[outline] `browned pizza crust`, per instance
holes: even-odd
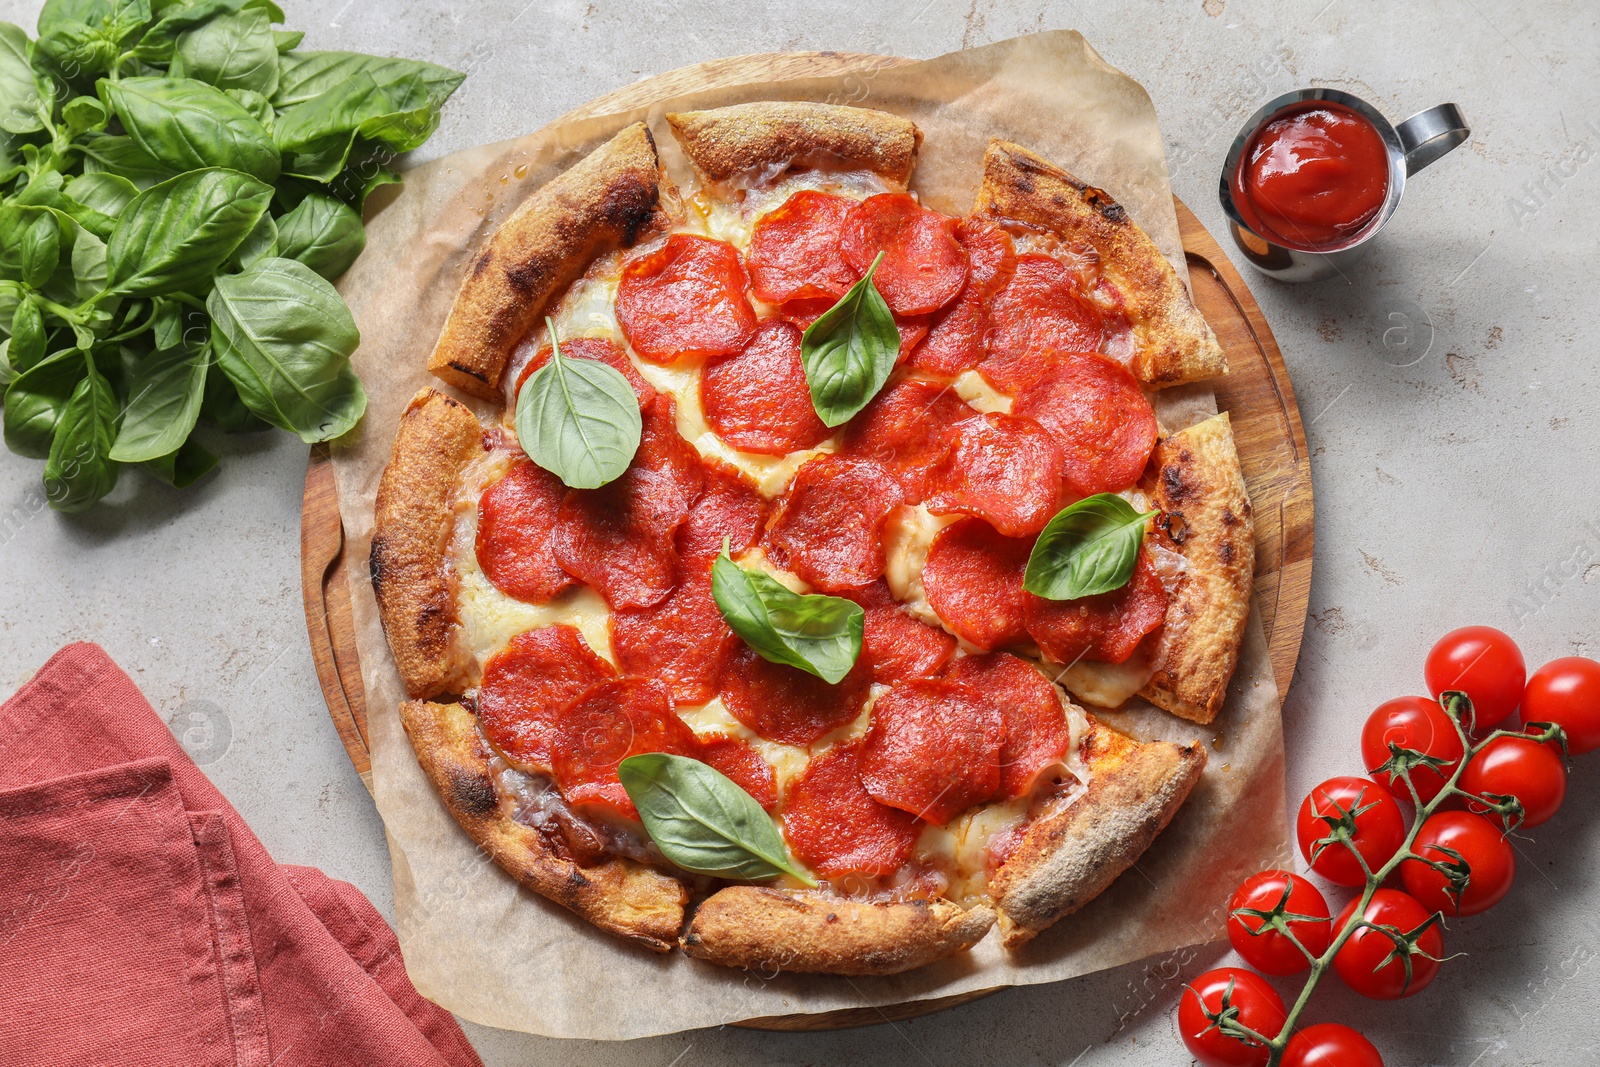
[[[867,169],[904,186],[914,168],[922,134],[910,120],[880,111],[845,106],[797,101],[748,103],[709,110],[667,114],[667,120],[691,160],[706,177],[718,182],[742,174],[790,165],[848,170]]]
[[[1206,749],[1197,743],[1183,746],[1168,742],[1139,743],[1108,728],[1090,716],[1090,728],[1081,745],[1091,773],[1086,790],[1067,807],[1030,825],[1021,845],[989,883],[1005,947],[1015,949],[1098,895],[1143,854],[1185,801],[1206,766]]]
[[[1252,509],[1246,491],[1227,412],[1172,435],[1158,444],[1153,459],[1154,483],[1150,490],[1164,517],[1159,520],[1187,562],[1187,569],[1170,602],[1165,620],[1157,670],[1140,694],[1162,709],[1199,723],[1210,723],[1219,711],[1235,668],[1249,614],[1255,559]]]
[[[547,302],[582,274],[596,256],[633,244],[657,218],[662,179],[653,138],[644,123],[634,123],[532,194],[496,231],[472,262],[427,367],[447,383],[484,399],[499,400],[500,381],[510,354],[543,313]]]
[[[426,699],[452,690],[460,666],[449,635],[457,612],[445,565],[454,528],[453,498],[464,466],[484,448],[483,430],[476,416],[462,404],[437,391],[428,388],[415,395],[403,415],[376,497],[370,571],[384,632],[408,695]]]
[[[748,886],[727,886],[700,904],[681,945],[688,955],[724,965],[771,973],[781,971],[883,976],[919,967],[971,947],[982,939],[994,922],[994,913],[984,906],[967,910],[946,900],[870,903],[829,897],[819,893]]]
[[[1100,254],[1102,269],[1123,294],[1127,311],[1140,342],[1129,368],[1141,382],[1158,388],[1215,377],[1227,373],[1226,358],[1213,333],[1193,303],[1173,267],[1144,233],[1105,191],[1089,186],[1021,146],[996,139],[990,142],[984,158],[984,177],[973,212],[1046,230],[1066,240],[1087,243]]]
[[[401,719],[422,766],[437,789],[449,812],[480,847],[521,883],[603,929],[657,952],[668,952],[677,942],[689,893],[682,881],[627,859],[610,855],[591,865],[580,865],[568,853],[557,829],[549,836],[510,817],[513,801],[500,795],[490,774],[488,748],[471,713],[461,705],[410,701],[401,704]]]

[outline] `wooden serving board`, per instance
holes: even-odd
[[[1287,371],[1272,334],[1243,280],[1197,217],[1176,197],[1175,205],[1195,302],[1228,355],[1230,374],[1214,384],[1218,409],[1228,411],[1255,515],[1257,551],[1254,607],[1264,627],[1280,698],[1287,692],[1297,661],[1308,604],[1313,548],[1313,507],[1308,446]],[[372,790],[367,714],[348,586],[344,579],[345,545],[332,466],[326,449],[316,445],[311,452],[304,489],[302,529],[302,574],[305,614],[319,681],[341,741],[366,786]],[[716,60],[667,72],[604,95],[558,119],[556,124],[636,108],[683,93],[737,84],[836,75],[868,65],[881,68],[913,62],[909,59],[830,52],[760,54]],[[771,1030],[829,1030],[911,1018],[969,1002],[996,991],[981,990],[944,998],[823,1013],[749,1020],[742,1025]]]

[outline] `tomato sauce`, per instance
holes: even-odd
[[[1241,158],[1232,180],[1235,202],[1245,223],[1257,232],[1294,248],[1313,249],[1342,243],[1359,234],[1380,213],[1389,189],[1389,156],[1384,142],[1372,123],[1348,107],[1327,102],[1319,102],[1273,119],[1258,130]]]

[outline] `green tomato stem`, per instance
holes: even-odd
[[[1337,953],[1355,932],[1367,925],[1363,916],[1376,890],[1406,860],[1426,861],[1412,850],[1422,824],[1452,796],[1473,797],[1457,787],[1459,778],[1472,758],[1492,742],[1503,737],[1526,737],[1538,740],[1550,740],[1554,730],[1545,730],[1538,736],[1497,729],[1474,746],[1457,716],[1452,714],[1450,718],[1461,742],[1464,754],[1439,793],[1426,803],[1422,802],[1408,772],[1403,777],[1413,802],[1416,815],[1398,851],[1376,871],[1371,871],[1362,855],[1352,846],[1347,844],[1366,874],[1366,882],[1359,903],[1350,920],[1335,936],[1328,948],[1320,957],[1312,959],[1310,970],[1300,993],[1288,1012],[1284,1024],[1275,1038],[1261,1041],[1269,1050],[1268,1067],[1278,1067],[1297,1022]],[[1291,938],[1297,946],[1300,942],[1290,932]],[[1301,950],[1311,957],[1302,944]]]

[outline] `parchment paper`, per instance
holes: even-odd
[[[423,369],[471,254],[528,193],[629,122],[649,120],[669,168],[684,164],[661,114],[755,99],[810,99],[880,108],[911,117],[926,134],[913,185],[930,205],[957,215],[968,211],[979,183],[981,153],[991,135],[1016,140],[1113,194],[1182,273],[1184,264],[1154,107],[1142,87],[1105,64],[1076,32],[1057,32],[1018,39],[902,67],[696,93],[634,111],[542,130],[519,139],[461,152],[409,171],[402,191],[369,222],[367,250],[341,284],[363,334],[354,362],[371,395],[366,419],[334,452],[352,598],[369,712],[374,785],[393,860],[399,936],[411,980],[425,996],[479,1023],[545,1035],[595,1039],[633,1038],[773,1015],[816,1012],[946,996],[970,990],[1061,980],[1222,936],[1223,903],[1239,877],[1271,861],[1285,846],[1281,725],[1276,691],[1260,626],[1253,621],[1225,709],[1211,727],[1194,727],[1145,705],[1104,718],[1144,738],[1199,739],[1213,747],[1206,774],[1185,807],[1139,863],[1096,900],[1018,953],[1005,953],[993,934],[968,954],[900,976],[872,979],[747,973],[628,947],[521,887],[480,852],[449,816],[416,761],[395,710],[403,692],[382,637],[367,572],[374,495],[400,413],[417,388],[440,385]],[[1184,426],[1216,409],[1209,389],[1163,395],[1157,412],[1169,429]]]

